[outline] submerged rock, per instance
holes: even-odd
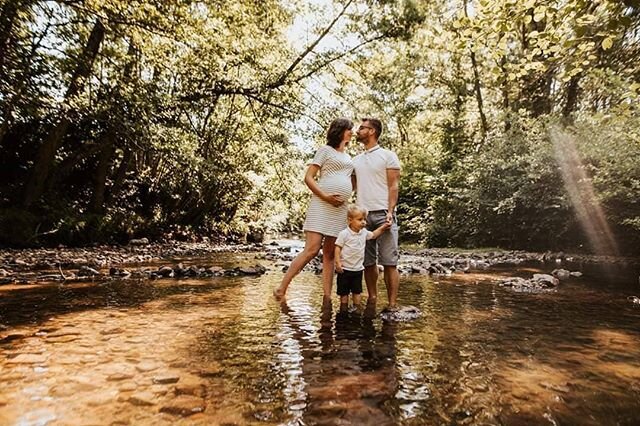
[[[180,395],[163,406],[159,411],[166,413],[183,416],[188,416],[205,411],[206,405],[204,399],[198,397],[187,395]]]
[[[503,287],[509,287],[516,291],[525,292],[549,291],[557,286],[560,281],[552,275],[546,274],[534,274],[532,278],[528,279],[520,277],[509,277],[501,280],[499,285]]]
[[[401,322],[413,320],[419,318],[422,314],[418,308],[414,306],[401,306],[403,307],[391,308],[386,308],[381,312],[380,316],[383,320],[390,321],[396,321]]]
[[[144,238],[136,239],[132,239],[129,241],[129,245],[148,245],[149,243],[149,239],[145,237]]]

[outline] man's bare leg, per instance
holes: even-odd
[[[399,286],[399,274],[398,270],[396,266],[384,266],[384,279],[389,303],[389,307],[393,308],[397,306],[397,301]]]
[[[364,272],[365,281],[367,288],[368,297],[368,301],[375,302],[377,299],[377,288],[378,272],[378,268],[376,264],[369,266],[365,267]]]

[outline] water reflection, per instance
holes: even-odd
[[[281,277],[278,271],[261,277],[196,280],[167,280],[0,289],[0,424],[61,424],[94,422],[100,424],[396,424],[637,424],[640,420],[640,308],[627,302],[625,291],[584,281],[563,284],[555,294],[517,294],[483,281],[482,276],[455,276],[436,282],[427,277],[402,277],[400,302],[417,306],[424,314],[416,321],[400,323],[382,321],[378,315],[385,302],[383,290],[379,296],[381,306],[367,305],[356,311],[340,311],[337,301],[323,304],[320,277],[304,272],[293,284],[286,305],[274,301],[269,292]],[[185,417],[184,407],[194,407],[204,411]]]

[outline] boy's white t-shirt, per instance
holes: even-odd
[[[338,246],[342,247],[341,256],[342,265],[343,269],[351,271],[360,271],[364,269],[363,263],[364,259],[366,241],[374,237],[374,233],[364,228],[358,232],[354,232],[351,228],[347,227],[338,234],[335,244]]]
[[[400,170],[401,166],[397,155],[392,151],[388,150],[377,145],[353,158],[354,172],[357,178],[357,184],[356,193],[357,197],[356,204],[370,211],[385,210],[389,209],[388,197],[389,191],[387,177],[387,169],[394,169]]]

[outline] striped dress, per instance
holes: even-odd
[[[347,225],[347,207],[349,198],[352,192],[351,176],[353,172],[353,164],[349,155],[338,151],[327,144],[318,149],[311,163],[320,166],[320,177],[318,181],[319,186],[326,194],[338,194],[344,197],[345,202],[340,207],[335,207],[313,194],[309,205],[303,229],[320,233],[326,236],[336,237]]]

